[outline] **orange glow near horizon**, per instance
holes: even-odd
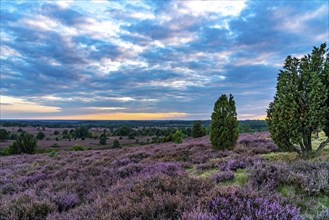
[[[154,120],[169,119],[188,116],[188,114],[186,113],[175,112],[163,113],[126,113],[119,112],[115,113],[107,113],[93,114],[77,115],[59,116],[43,118],[35,118],[38,119],[44,119],[63,120]]]

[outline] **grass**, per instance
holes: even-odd
[[[191,168],[186,169],[187,174],[194,177],[205,178],[210,177],[215,174],[219,172],[219,169],[218,168],[214,168],[206,170],[201,170],[203,171],[198,170],[194,167],[189,167]]]
[[[273,161],[293,161],[299,159],[299,157],[298,153],[294,152],[274,152],[266,154],[262,154],[259,156],[266,160]]]

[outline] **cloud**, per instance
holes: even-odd
[[[45,106],[34,102],[30,102],[20,98],[11,97],[7,96],[0,96],[1,104],[1,114],[5,117],[6,117],[6,113],[45,113],[60,112],[62,108],[51,106]]]
[[[163,118],[158,114],[175,113],[185,113],[174,117],[186,119],[209,119],[215,100],[223,93],[232,93],[235,97],[240,118],[256,118],[265,114],[266,109],[274,94],[277,74],[287,55],[291,54],[299,56],[309,53],[311,49],[328,39],[328,6],[326,2],[291,1],[287,2],[267,1],[138,1],[133,3],[121,1],[21,1],[17,2],[1,1],[1,91],[3,96],[17,98],[16,102],[30,106],[34,110],[41,106],[49,107],[49,113],[42,113],[46,117],[59,118],[65,116],[103,114],[108,110],[111,118],[116,111],[119,118],[146,117],[148,113],[150,118]],[[24,113],[14,109],[11,104],[2,103],[2,112],[14,118],[27,117],[39,117],[38,113]]]

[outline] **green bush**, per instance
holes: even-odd
[[[6,130],[4,129],[0,129],[0,141],[4,141],[9,139],[10,135],[9,137],[10,133]]]
[[[56,143],[55,143],[50,146],[53,148],[59,148],[60,146]]]
[[[105,136],[101,135],[99,142],[101,145],[106,145],[107,138]]]
[[[47,155],[50,157],[54,158],[58,156],[58,153],[56,151],[52,151]]]
[[[115,148],[120,148],[121,146],[119,141],[118,140],[114,140],[112,147]]]
[[[193,124],[192,133],[192,137],[195,138],[201,137],[206,135],[206,129],[202,126],[201,121],[195,121]]]
[[[37,140],[33,135],[26,132],[22,132],[24,133],[21,133],[16,141],[9,146],[10,154],[17,154],[24,153],[31,154],[35,153],[35,152],[37,145]]]
[[[177,144],[179,144],[183,142],[182,140],[183,138],[183,134],[181,130],[177,130],[173,136],[174,142]]]
[[[85,150],[83,146],[77,145],[75,145],[71,147],[71,150],[74,151],[84,151]]]
[[[36,136],[37,139],[40,140],[44,139],[45,135],[43,132],[39,131],[37,135]]]

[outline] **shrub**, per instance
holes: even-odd
[[[11,149],[8,147],[0,149],[0,156],[7,156],[11,155]]]
[[[50,146],[53,148],[59,148],[60,147],[58,143],[55,143]]]
[[[232,156],[219,164],[219,168],[223,171],[228,170],[232,170],[243,169],[253,165],[256,163],[261,161],[261,158],[255,156],[237,155],[236,156]]]
[[[105,135],[102,134],[100,137],[99,143],[102,145],[106,145],[106,143],[107,139]]]
[[[192,133],[192,137],[195,138],[201,137],[206,135],[206,129],[202,126],[201,121],[195,121],[193,124]]]
[[[230,171],[224,171],[220,172],[212,176],[212,180],[216,182],[217,183],[225,181],[234,179],[234,172]]]
[[[310,162],[301,160],[291,164],[285,178],[282,180],[287,182],[291,182],[299,186],[309,194],[317,194],[322,193],[329,194],[329,162]]]
[[[213,112],[211,116],[210,135],[210,142],[214,149],[233,149],[237,141],[238,137],[238,125],[236,109],[234,99],[232,95],[228,98],[224,93],[215,103]]]
[[[40,140],[44,139],[45,135],[43,132],[39,131],[37,135],[36,136],[37,139]]]
[[[0,129],[0,141],[4,141],[9,139],[9,137],[10,133],[6,130],[4,129]]]
[[[71,147],[71,150],[74,151],[84,151],[85,150],[83,146],[77,145],[75,145]]]
[[[114,140],[112,147],[113,148],[120,148],[121,146],[119,141],[118,140]]]
[[[181,130],[177,130],[173,136],[174,142],[177,144],[179,144],[183,142],[182,140],[183,136],[183,134]]]
[[[52,152],[48,153],[48,156],[54,158],[58,156],[58,153],[55,151],[50,151]]]
[[[9,147],[11,154],[18,154],[23,153],[32,154],[35,152],[37,144],[37,140],[33,135],[26,132],[22,132],[19,136],[17,140],[9,146]]]
[[[264,162],[262,163],[258,163],[254,165],[251,169],[249,169],[247,174],[248,176],[248,183],[250,187],[254,190],[261,190],[274,191],[279,184],[282,178],[283,173],[286,172],[283,167],[283,166],[278,164],[272,163],[268,163]]]

